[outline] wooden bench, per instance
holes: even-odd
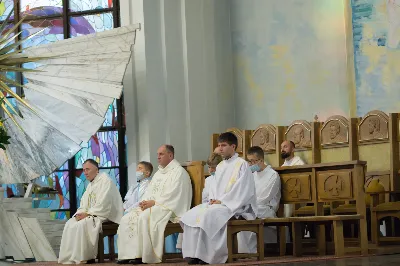
[[[318,253],[321,255],[326,255],[326,248],[325,225],[333,224],[333,240],[337,246],[336,240],[341,243],[343,236],[339,228],[343,221],[358,221],[359,225],[359,233],[360,253],[364,255],[368,254],[368,245],[366,215],[365,194],[364,188],[365,178],[365,167],[366,163],[362,161],[352,161],[348,162],[330,163],[288,167],[274,168],[280,175],[282,186],[282,192],[281,205],[286,204],[313,203],[313,216],[290,217],[289,220],[292,224],[293,248],[293,253],[297,256],[302,254],[301,248],[303,240],[303,232],[300,227],[307,223],[317,225],[316,236]],[[324,204],[327,202],[331,204],[344,201],[356,201],[356,213],[352,215],[325,215]],[[357,251],[354,249],[345,249],[350,252]],[[335,253],[342,254],[340,250],[335,250]]]
[[[103,263],[106,257],[111,261],[115,260],[117,256],[115,252],[114,242],[114,238],[117,233],[118,227],[120,225],[110,222],[106,222],[102,224],[103,228],[102,233],[99,234],[98,251],[98,262]],[[193,161],[184,163],[182,165],[186,170],[188,172],[192,182],[193,195],[192,200],[192,206],[195,206],[201,203],[202,188],[203,189],[205,180],[204,175],[204,168],[205,162],[201,161]],[[173,223],[169,222],[166,227],[164,234],[164,238],[168,236],[175,233],[182,233],[183,231],[179,223]],[[163,261],[170,258],[181,258],[183,254],[179,253],[170,253],[168,254],[164,254]],[[108,236],[109,250],[108,256],[104,254],[104,237]]]
[[[345,247],[343,229],[343,221],[360,221],[364,217],[357,214],[355,215],[339,215],[317,216],[312,216],[292,217],[288,219],[292,222],[293,249],[293,256],[302,256],[302,238],[303,234],[302,225],[304,223],[310,223],[318,225],[332,224],[334,238],[335,256],[345,256]],[[325,247],[324,238],[318,237],[317,240],[317,245],[320,246],[321,245]],[[362,252],[361,248],[346,248],[348,252]]]

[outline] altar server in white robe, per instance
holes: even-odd
[[[80,206],[76,213],[65,225],[62,237],[59,256],[58,263],[67,264],[93,263],[97,255],[98,240],[99,233],[102,227],[102,222],[107,221],[111,221],[115,223],[119,223],[123,215],[123,203],[118,189],[114,183],[106,173],[99,173],[97,162],[91,159],[87,159],[83,165],[83,171],[87,180],[90,182],[86,190],[81,199]]]
[[[136,170],[136,181],[129,189],[124,199],[125,200],[123,206],[126,214],[133,207],[137,205],[142,200],[143,196],[149,185],[151,180],[151,175],[153,171],[153,167],[151,163],[146,161],[142,161],[138,163]]]
[[[305,164],[303,160],[299,157],[294,155],[295,145],[292,141],[287,141],[287,140],[281,143],[281,158],[285,160],[282,166],[298,166],[303,165]],[[290,217],[293,215],[294,209],[294,205],[292,204],[285,204],[284,207],[284,217]]]
[[[251,220],[255,219],[257,211],[254,180],[248,164],[244,159],[240,158],[235,151],[238,143],[236,136],[229,132],[221,134],[218,138],[218,145],[220,148],[220,155],[225,159],[217,167],[215,175],[210,176],[206,179],[202,203],[183,215],[180,222],[184,230],[182,252],[184,258],[190,258],[188,264],[225,263],[228,257],[227,240],[227,223],[230,218],[235,217],[243,217],[244,219]]]
[[[119,250],[118,255],[118,264],[160,263],[162,260],[164,244],[164,231],[166,226],[169,221],[177,223],[182,215],[190,209],[192,197],[192,190],[190,177],[186,171],[174,157],[174,148],[170,145],[163,145],[157,150],[158,156],[159,169],[155,174],[140,203],[125,214],[118,229],[118,246]]]
[[[262,148],[257,146],[249,148],[247,155],[247,161],[248,161],[255,181],[257,202],[257,218],[274,218],[278,209],[281,196],[281,184],[279,175],[270,165],[266,165],[264,161],[264,152]],[[238,251],[241,253],[257,253],[257,237],[255,233],[249,232],[240,232],[238,235]],[[270,227],[264,226],[264,243],[277,243],[277,238],[276,227]]]

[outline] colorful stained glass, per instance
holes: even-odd
[[[38,178],[36,182],[40,184],[44,184],[49,187],[56,189],[58,193],[53,200],[40,200],[34,201],[34,207],[37,208],[61,209],[70,209],[69,178],[69,171],[63,171],[61,172],[56,172],[47,177],[43,176]],[[45,195],[34,195],[34,197],[42,197]]]
[[[103,126],[106,127],[117,126],[117,107],[116,100],[114,100],[113,104],[110,105],[105,116],[105,121],[103,122]]]
[[[113,29],[113,16],[111,12],[96,14],[94,15],[76,16],[70,18],[70,37],[74,37],[103,31]]]
[[[76,12],[99,9],[112,8],[113,6],[113,0],[69,0],[69,5],[70,11],[75,12]]]
[[[62,18],[51,18],[47,19],[43,19],[39,20],[28,21],[22,24],[22,38],[25,38],[45,28],[45,30],[31,39],[25,41],[22,45],[24,48],[58,41],[64,39],[63,30],[63,22]],[[27,67],[28,63],[23,66]]]
[[[10,12],[13,12],[14,6],[14,0],[2,0],[0,4],[0,20],[2,21],[6,19]]]
[[[68,166],[68,161],[67,161],[57,170],[63,171],[64,170],[68,170],[69,169]]]
[[[51,219],[56,220],[54,219],[64,220],[68,219],[72,216],[70,216],[70,211],[53,211],[55,212],[51,212],[50,215]]]
[[[80,205],[80,200],[82,197],[89,183],[86,179],[85,175],[83,174],[83,170],[76,170],[76,174],[75,175],[76,179],[77,207],[78,209]],[[119,168],[114,168],[112,169],[100,169],[99,172],[102,173],[107,173],[117,186],[119,190],[120,186],[119,171]]]
[[[108,131],[106,132],[99,132],[90,139],[89,142],[81,144],[82,149],[75,155],[75,167],[78,169],[82,168],[84,161],[88,159],[93,159],[98,162],[100,167],[112,167],[119,166],[118,147],[118,131]]]
[[[3,197],[5,198],[9,198],[13,197],[18,196],[20,197],[24,195],[24,185],[22,184],[4,184],[0,186],[2,186],[4,190],[4,194]]]
[[[63,11],[63,5],[62,0],[20,0],[20,8],[21,12],[20,16],[23,17],[27,16],[28,17],[41,17],[48,16],[61,15]]]

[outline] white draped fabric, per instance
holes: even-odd
[[[131,185],[130,189],[128,191],[124,199],[125,201],[123,205],[125,212],[129,212],[132,207],[136,206],[137,203],[142,201],[143,196],[149,185],[151,180],[151,178],[146,178],[135,184]]]
[[[254,179],[250,170],[247,162],[236,154],[230,158],[220,163],[217,167],[216,174],[207,178],[203,194],[203,203],[193,208],[182,217],[180,222],[184,230],[183,239],[182,252],[184,257],[197,258],[209,263],[225,263],[228,255],[226,240],[227,223],[230,218],[241,216],[249,221],[256,218],[257,207],[255,194],[256,194]],[[223,203],[210,205],[209,203],[212,199],[221,201]]]
[[[174,159],[165,168],[159,167],[144,195],[142,200],[154,200],[156,205],[143,211],[137,205],[124,215],[118,230],[118,246],[119,250],[118,255],[118,260],[125,260],[141,258],[144,263],[159,263],[162,259],[164,244],[164,231],[166,226],[169,221],[177,223],[182,215],[190,209],[192,197],[192,190],[190,177],[184,168]]]
[[[82,197],[80,207],[77,212],[65,225],[61,242],[60,251],[58,262],[64,264],[79,264],[91,259],[95,259],[97,255],[98,240],[98,236],[102,226],[102,222],[108,220],[119,224],[123,214],[122,200],[119,192],[116,186],[107,174],[102,173],[97,175],[93,181],[88,186]],[[75,217],[77,213],[86,213],[90,215],[78,222]]]
[[[268,165],[263,171],[253,173],[256,188],[257,204],[257,218],[267,218],[276,217],[276,212],[278,209],[281,196],[281,185],[280,178],[277,172]],[[255,233],[249,232],[240,232],[238,235],[238,249],[239,253],[257,253],[257,237]],[[264,227],[264,243],[276,243],[277,238],[276,227]]]

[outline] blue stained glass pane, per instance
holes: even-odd
[[[77,12],[82,11],[93,10],[97,9],[112,8],[113,6],[113,0],[69,0],[69,7],[72,12]]]
[[[113,29],[113,16],[111,12],[104,13],[91,15],[79,16],[71,17],[69,22],[70,24],[70,37],[75,37],[83,35],[91,34],[97,32],[101,32],[107,30]]]
[[[104,120],[103,125],[104,127],[111,126],[109,127],[118,125],[117,124],[117,107],[116,100],[114,100],[113,104],[110,105],[105,116],[105,122]]]
[[[63,11],[63,5],[62,0],[20,0],[20,11],[21,9],[20,17],[39,17],[48,16],[61,15]]]
[[[68,219],[72,216],[70,216],[70,211],[54,211],[56,212],[51,212],[50,215],[51,219],[56,220],[54,219],[64,220]]]
[[[2,186],[4,190],[4,194],[3,197],[5,198],[18,197],[22,197],[24,194],[24,185],[22,184],[4,184],[0,186]]]
[[[70,169],[68,167],[68,161],[67,161],[58,169],[61,171]]]
[[[82,168],[84,161],[88,159],[93,159],[98,162],[100,167],[112,167],[119,166],[118,145],[118,131],[107,131],[105,132],[99,132],[90,139],[89,142],[81,144],[82,148],[75,156],[75,167],[78,169]]]
[[[86,179],[85,175],[84,175],[82,170],[77,170],[76,173],[76,180],[77,200],[77,208],[79,208],[80,204],[80,200],[82,197],[89,183]],[[120,169],[117,168],[113,169],[100,169],[99,172],[102,173],[107,173],[117,186],[119,190],[120,187],[119,170]]]
[[[14,0],[2,0],[0,4],[0,20],[2,21],[6,19],[11,11],[13,16],[14,4]]]
[[[54,42],[64,39],[63,30],[63,22],[62,18],[50,18],[48,19],[36,20],[27,22],[22,24],[22,38],[25,38],[45,28],[45,30],[39,34],[32,38],[22,43],[23,48]]]
[[[47,177],[43,176],[34,181],[42,186],[52,187],[57,190],[58,194],[56,195],[54,199],[47,200],[42,200],[34,201],[34,207],[37,208],[61,209],[70,209],[70,198],[69,175],[69,171],[60,171],[54,173]],[[41,195],[34,195],[34,197],[46,197],[46,195],[39,194]]]

